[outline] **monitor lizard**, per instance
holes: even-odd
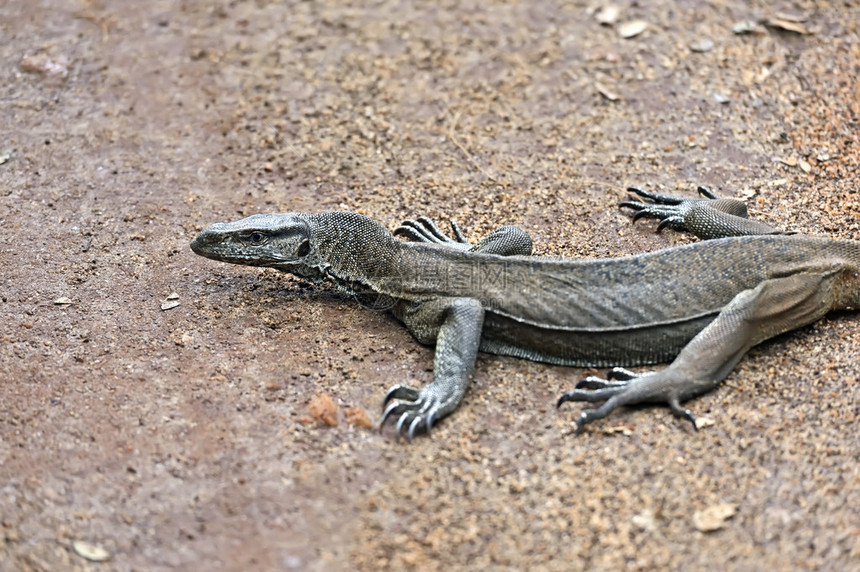
[[[717,386],[751,347],[778,334],[810,324],[832,310],[860,308],[860,241],[789,234],[748,218],[743,201],[722,199],[700,186],[704,198],[681,198],[630,187],[631,199],[620,203],[640,217],[659,218],[659,226],[688,231],[707,240],[639,255],[604,259],[580,259],[532,256],[532,239],[514,226],[501,227],[473,246],[453,221],[451,237],[424,216],[405,222],[392,233],[369,217],[349,212],[262,214],[205,228],[190,245],[195,253],[218,261],[274,268],[316,281],[328,280],[349,293],[373,292],[391,299],[393,313],[421,344],[435,345],[434,380],[421,389],[397,384],[386,393],[380,426],[396,417],[396,432],[412,438],[416,431],[429,431],[435,422],[454,411],[465,395],[478,351],[570,366],[591,367],[632,366],[671,362],[665,369],[638,374],[616,367],[604,378],[589,376],[559,398],[558,405],[570,401],[604,402],[578,415],[577,432],[589,421],[603,418],[619,406],[649,402],[667,402],[673,413],[695,422],[694,415],[680,404]]]

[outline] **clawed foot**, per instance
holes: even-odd
[[[429,389],[418,390],[404,385],[393,386],[387,393],[383,401],[384,410],[379,425],[380,431],[389,418],[397,418],[396,427],[396,435],[405,435],[411,443],[416,432],[422,430],[429,433],[435,421],[446,414],[443,402],[435,397]]]
[[[405,221],[392,232],[397,236],[402,236],[413,242],[422,242],[447,245],[467,249],[473,246],[469,243],[458,224],[452,220],[449,221],[454,236],[453,238],[442,231],[430,218],[424,216],[420,216],[415,219]]]
[[[622,368],[612,368],[605,379],[595,376],[589,376],[578,382],[575,389],[567,392],[560,397],[557,403],[557,408],[566,402],[592,402],[605,401],[601,406],[583,411],[577,421],[576,432],[580,432],[584,425],[594,420],[604,418],[619,406],[635,404],[644,402],[663,401],[667,402],[674,414],[687,419],[693,424],[694,429],[698,430],[695,418],[691,411],[682,407],[678,397],[654,387],[660,385],[660,381],[654,382],[661,373],[652,373],[638,374]]]
[[[703,200],[701,199],[680,198],[670,195],[649,191],[635,187],[628,187],[628,191],[632,193],[629,200],[620,202],[618,206],[629,208],[636,211],[632,218],[633,222],[641,218],[655,218],[661,220],[656,228],[658,232],[667,227],[676,230],[686,230],[684,217],[691,207]],[[714,200],[720,198],[706,187],[698,186],[698,192],[709,200]]]

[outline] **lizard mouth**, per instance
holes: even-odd
[[[224,236],[223,223],[216,223],[205,229],[190,243],[190,248],[194,253],[207,258],[224,262],[260,266],[269,266],[287,263],[291,260],[278,256],[274,252],[256,248],[252,253],[248,251],[247,247],[240,242]]]
[[[320,278],[323,274],[320,270],[297,260],[293,257],[285,256],[276,250],[262,247],[249,251],[247,245],[230,237],[226,237],[223,231],[224,223],[216,223],[205,229],[190,243],[191,250],[201,256],[221,262],[262,267],[269,267],[296,275],[312,279]]]

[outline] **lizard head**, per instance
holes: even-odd
[[[313,277],[320,274],[310,225],[307,216],[300,213],[286,213],[282,214],[264,214],[254,215],[231,223],[215,223],[204,229],[192,242],[190,247],[196,254],[219,261],[246,265],[271,267],[302,276]]]

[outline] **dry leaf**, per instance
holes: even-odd
[[[733,517],[736,512],[737,505],[726,503],[709,506],[705,510],[696,511],[693,515],[693,522],[696,529],[702,532],[710,532],[718,530],[725,525],[725,521]]]
[[[732,24],[730,28],[733,33],[737,35],[742,35],[756,33],[759,31],[756,22],[748,20],[746,21],[742,21]]]
[[[311,417],[324,423],[330,426],[337,426],[337,407],[331,397],[326,394],[320,394],[311,400],[308,406],[308,410]]]
[[[348,424],[369,429],[372,429],[374,426],[367,412],[362,407],[349,407],[344,410],[345,419]]]
[[[690,46],[691,51],[699,53],[704,53],[712,50],[715,46],[714,42],[707,38],[701,38],[690,43],[689,48]]]
[[[630,519],[633,523],[642,530],[650,532],[656,530],[657,526],[655,515],[653,511],[649,509],[647,509],[635,515]]]
[[[771,18],[765,22],[765,25],[774,28],[802,35],[807,35],[811,33],[802,23],[792,21],[782,18]]]
[[[620,37],[626,39],[632,38],[640,34],[646,30],[648,26],[647,22],[643,20],[633,20],[624,23],[618,26],[618,32]]]
[[[730,99],[726,96],[721,93],[715,91],[711,93],[711,95],[715,102],[721,104],[726,104],[730,103]]]
[[[603,429],[604,434],[611,434],[620,433],[626,436],[632,435],[632,431],[629,427],[622,425],[613,426],[607,427]]]
[[[758,190],[750,187],[742,188],[738,193],[739,197],[744,200],[748,200],[757,194]]]
[[[610,101],[616,101],[620,98],[616,93],[611,91],[600,83],[595,81],[594,85],[596,90],[605,98]]]
[[[617,20],[620,14],[620,7],[613,5],[607,5],[599,9],[595,17],[598,23],[602,25],[613,25]]]
[[[108,560],[110,557],[110,553],[101,546],[84,541],[77,540],[72,543],[73,549],[78,555],[87,560],[95,562],[102,562]]]
[[[62,55],[55,58],[53,58],[44,53],[29,55],[25,56],[20,65],[22,71],[32,73],[37,73],[48,76],[63,79],[67,77],[70,63],[69,59]]]
[[[795,23],[801,23],[807,21],[807,16],[800,14],[796,14],[784,12],[780,12],[775,15],[776,20],[777,19]]]

